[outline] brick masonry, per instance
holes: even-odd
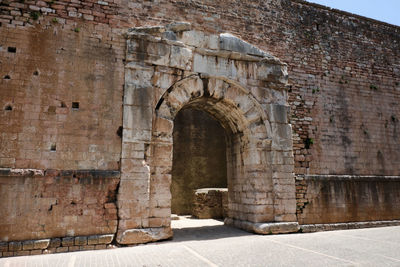
[[[400,217],[400,211],[398,208],[400,204],[400,185],[398,176],[370,176],[306,175],[306,176],[296,176],[297,219],[300,224],[349,223],[360,221],[398,220]],[[324,226],[318,226],[317,229],[324,229]]]
[[[57,230],[57,225],[50,222],[49,209],[55,200],[76,195],[76,201],[99,222],[99,228],[83,228],[82,233],[74,231],[74,235],[90,235],[115,230],[117,224],[124,229],[146,228],[146,232],[130,231],[129,233],[147,242],[149,236],[169,236],[170,232],[160,233],[159,226],[168,226],[168,192],[160,192],[145,181],[134,183],[142,177],[138,174],[131,180],[125,173],[136,173],[151,166],[132,159],[151,156],[157,151],[144,144],[122,144],[123,133],[132,125],[123,125],[123,108],[132,109],[139,103],[124,103],[124,94],[133,88],[126,88],[127,28],[147,25],[165,25],[173,21],[190,21],[194,30],[209,34],[231,33],[255,45],[286,63],[290,79],[286,95],[281,95],[275,90],[257,90],[258,84],[249,83],[247,89],[260,102],[264,112],[269,102],[289,103],[290,107],[280,111],[288,115],[292,130],[295,174],[372,176],[385,180],[384,176],[400,176],[400,145],[398,141],[400,84],[399,50],[400,38],[399,27],[379,22],[297,0],[264,1],[259,3],[247,1],[159,1],[156,6],[152,1],[115,0],[111,1],[19,1],[3,0],[0,5],[0,167],[11,171],[0,178],[3,203],[15,202],[0,210],[14,223],[16,210],[21,217],[28,216],[30,207],[41,215],[40,221],[36,216],[29,232],[20,232],[26,225],[20,225],[12,231],[6,225],[0,228],[6,235],[15,234],[22,240],[67,236],[64,227]],[[112,214],[105,215],[104,210],[108,192],[113,195],[117,194],[119,177],[88,178],[89,184],[76,184],[69,174],[47,177],[51,170],[79,172],[85,170],[121,171],[120,195],[134,196],[144,209],[127,208],[117,221],[113,204],[108,205]],[[160,75],[151,80],[158,86],[157,96],[161,96],[166,89],[162,87],[168,76],[174,83],[187,71],[181,62],[170,62],[174,72],[167,68],[150,67]],[[72,214],[56,221],[71,225],[80,219],[79,209],[70,207],[71,202],[63,208]],[[168,185],[170,181],[164,165],[151,169],[163,174],[152,178]],[[96,194],[98,205],[89,207],[85,194],[75,192],[89,192]],[[143,205],[139,190],[149,190],[155,194]],[[266,202],[272,199],[272,195],[263,193],[247,200]],[[298,201],[310,188],[298,180]],[[292,164],[293,157],[290,153],[276,158],[282,163]],[[297,205],[297,215],[309,208],[304,201]],[[277,203],[279,214],[295,213],[284,209],[284,203]],[[49,188],[50,198],[40,196],[42,185]],[[28,175],[11,174],[20,170],[39,169]],[[245,222],[235,222],[245,228],[256,229]],[[133,203],[131,199],[117,208],[123,209]],[[280,184],[270,184],[265,186],[281,190]],[[54,230],[43,234],[43,225]],[[241,188],[259,185],[237,184]],[[151,105],[156,105],[158,97],[151,99]],[[241,216],[245,219],[251,218],[251,212]],[[294,168],[286,167],[285,172],[292,173]],[[155,195],[165,197],[163,204]],[[108,227],[103,224],[108,219],[112,222]],[[265,232],[270,231],[270,226],[263,225]],[[295,184],[292,178],[287,184]],[[15,205],[23,208],[14,210]],[[360,221],[362,217],[352,217]],[[275,220],[285,220],[276,216]]]
[[[45,171],[37,170],[18,170],[0,169],[0,194],[1,198],[0,207],[0,241],[16,241],[57,237],[103,234],[112,234],[116,232],[117,226],[116,191],[119,181],[120,172],[112,171],[61,171],[49,170]]]
[[[214,32],[230,32],[270,52],[288,64],[292,87],[289,94],[294,135],[295,165],[296,173],[380,175],[400,175],[398,167],[400,158],[397,135],[400,113],[397,103],[399,99],[399,68],[396,64],[399,54],[399,32],[398,27],[300,1],[284,0],[254,4],[243,1],[239,3],[181,2],[162,1],[155,7],[151,2],[103,1],[96,2],[88,1],[73,2],[65,1],[27,1],[23,3],[12,1],[3,1],[1,5],[1,27],[2,88],[1,106],[14,105],[13,112],[2,112],[2,140],[7,141],[3,149],[8,154],[0,156],[1,167],[31,168],[77,166],[76,157],[81,167],[109,168],[118,162],[119,145],[115,133],[121,124],[121,104],[123,77],[124,40],[120,31],[133,26],[163,24],[172,20],[169,14],[174,14],[173,20],[189,21],[198,29]],[[82,130],[70,114],[72,102],[75,101],[85,101],[80,105],[87,111],[81,118],[93,117],[92,125],[82,122],[87,129]],[[76,145],[74,151],[56,153],[50,158],[48,154],[52,144],[61,142],[58,149],[64,150],[66,141],[58,140],[64,135],[68,136],[68,145]],[[17,152],[32,150],[32,141],[44,143],[40,154],[32,152]],[[36,97],[43,86],[55,91],[50,95],[55,97]],[[98,128],[98,133],[91,141],[98,140],[90,150],[87,134]],[[110,134],[109,144],[100,144],[103,134]],[[117,112],[107,112],[108,119],[97,120],[105,111],[113,109]],[[25,90],[18,92],[17,88],[23,82]],[[33,125],[21,124],[22,120],[31,121]],[[9,47],[16,48],[16,53],[7,52]],[[57,71],[54,66],[62,66],[63,72]],[[55,80],[52,73],[57,73],[59,77]],[[41,79],[40,87],[34,80]],[[70,123],[72,127],[59,127]],[[96,162],[96,157],[106,160]],[[96,70],[95,78],[90,70]],[[85,155],[93,155],[89,161]],[[40,76],[32,75],[37,70]],[[56,115],[50,115],[55,108]],[[67,107],[62,108],[62,100]],[[73,75],[77,71],[81,76]],[[337,155],[343,155],[339,161]]]
[[[21,256],[45,254],[69,252],[77,251],[92,250],[115,248],[116,247],[110,243],[113,241],[114,235],[112,234],[110,235],[99,235],[83,236],[69,237],[34,240],[4,242],[0,242],[0,257]]]

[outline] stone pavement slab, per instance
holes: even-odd
[[[114,249],[19,257],[7,258],[0,259],[0,267],[23,266],[132,266],[288,266],[400,266],[400,226],[300,234],[272,235],[256,235],[223,225],[221,221],[207,220],[190,220],[186,221],[173,221],[174,231],[174,240],[131,247],[125,247]]]

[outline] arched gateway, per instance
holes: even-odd
[[[211,35],[192,30],[188,23],[176,23],[161,27],[132,28],[127,35],[127,53],[126,57],[121,175],[118,197],[118,212],[119,220],[117,241],[122,244],[142,243],[171,237],[170,219],[171,213],[171,178],[174,118],[182,108],[192,108],[205,111],[219,122],[227,133],[228,217],[224,222],[249,231],[265,234],[298,231],[293,170],[293,157],[291,127],[287,119],[287,95],[286,86],[287,78],[286,65],[267,53],[229,34]]]

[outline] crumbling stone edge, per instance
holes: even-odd
[[[4,242],[0,242],[0,257],[22,256],[68,252],[90,250],[96,250],[114,248],[117,246],[111,244],[114,239],[115,234],[105,234],[103,235],[94,235],[86,236],[68,237],[33,240]]]
[[[310,224],[300,225],[300,232],[305,233],[317,232],[322,231],[345,230],[349,229],[353,229],[370,228],[377,227],[396,226],[400,226],[400,220],[388,220],[386,221],[375,221],[355,222],[341,223],[319,224]]]
[[[267,235],[268,234],[279,234],[299,232],[300,228],[298,222],[277,222],[259,223],[255,223],[247,221],[243,221],[230,218],[226,218],[224,221],[224,224],[236,227],[244,230],[250,232]]]
[[[24,256],[57,253],[115,248],[119,245],[128,245],[151,242],[172,238],[172,229],[169,227],[161,228],[131,229],[126,231],[119,237],[121,244],[113,245],[115,234],[96,235],[45,239],[21,241],[0,242],[0,257]],[[354,229],[393,226],[400,226],[400,220],[375,221],[342,223],[320,224],[312,224],[300,225],[296,222],[282,222],[256,223],[226,218],[224,222],[227,225],[233,226],[253,233],[266,235],[271,234],[302,233],[307,233],[323,231]]]
[[[343,230],[354,229],[368,228],[379,227],[396,226],[400,226],[400,220],[392,220],[372,221],[356,222],[338,223],[316,224],[309,224],[299,225],[298,222],[278,222],[260,223],[256,223],[226,218],[224,221],[225,225],[230,225],[242,229],[246,231],[264,235],[271,234],[301,233],[307,233],[323,231]]]

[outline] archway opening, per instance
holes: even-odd
[[[201,219],[222,219],[227,216],[228,204],[228,195],[227,188],[228,184],[227,163],[227,151],[228,134],[218,121],[205,111],[188,106],[180,110],[174,119],[173,142],[173,153],[172,174],[171,193],[172,197],[171,202],[171,210],[172,214],[192,216]]]

